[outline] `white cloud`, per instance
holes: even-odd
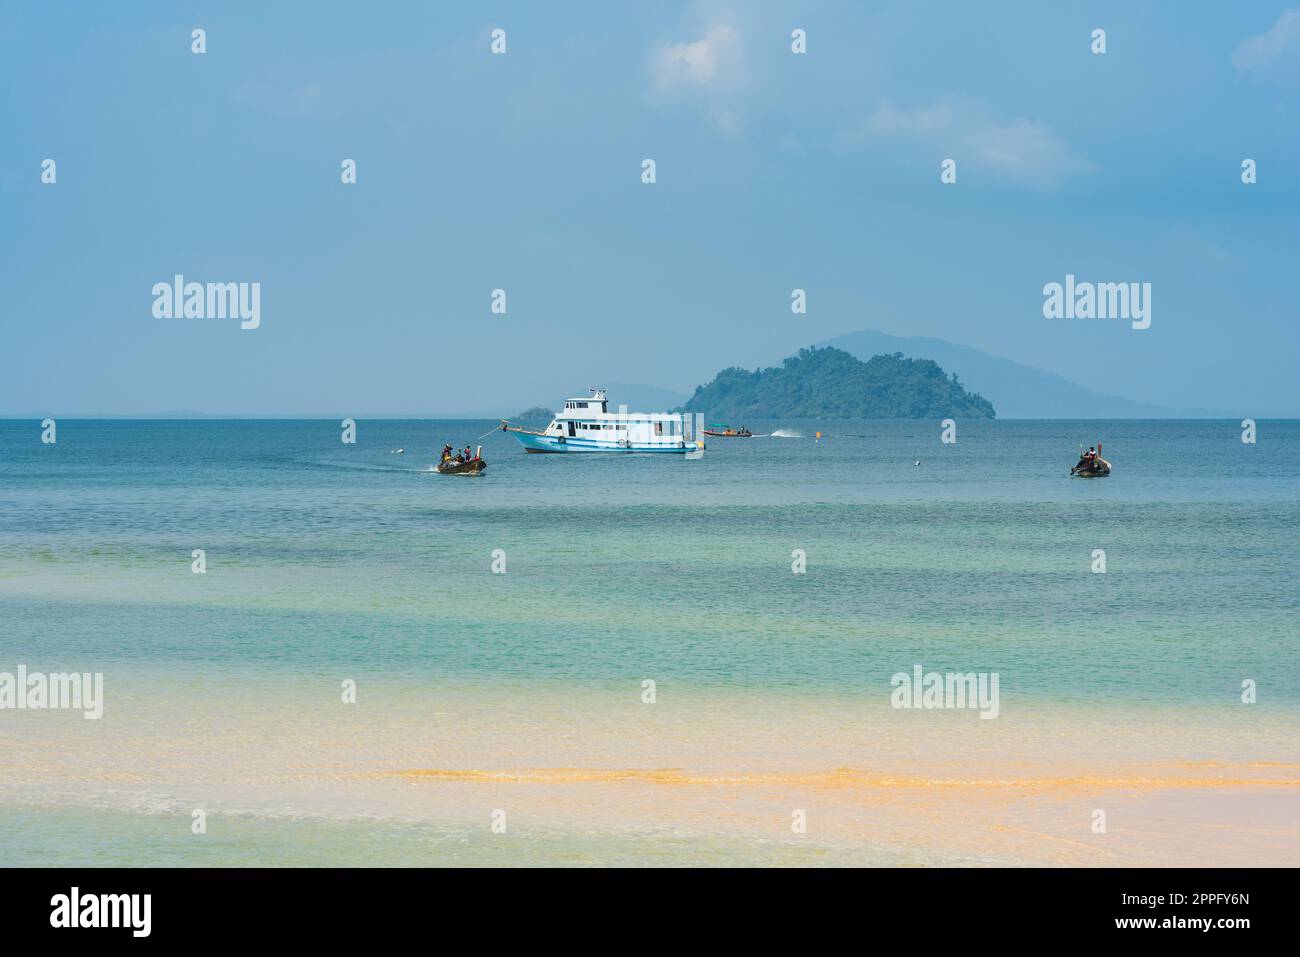
[[[1300,7],[1283,11],[1273,26],[1265,33],[1249,37],[1239,44],[1232,58],[1233,65],[1239,70],[1263,77],[1273,76],[1289,66],[1294,68],[1300,60]]]
[[[719,24],[710,28],[703,39],[668,45],[656,53],[652,63],[653,75],[657,86],[662,90],[732,84],[738,80],[738,73],[742,63],[742,42],[739,34],[729,25]]]
[[[934,151],[936,164],[946,157],[957,161],[959,173],[964,168],[989,171],[1039,188],[1054,187],[1065,177],[1091,169],[1091,164],[1073,150],[1063,138],[1047,125],[1022,117],[1000,117],[978,102],[946,98],[932,106],[900,110],[888,104],[881,105],[862,127],[846,136],[846,141],[859,143],[871,140],[915,141]]]
[[[653,52],[650,62],[650,72],[656,98],[665,101],[698,103],[725,132],[738,133],[742,124],[741,95],[747,79],[743,41],[738,31],[728,24],[720,23],[709,28],[702,39],[670,44]]]

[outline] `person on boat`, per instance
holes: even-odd
[[[463,459],[465,462],[469,462],[473,460],[473,457],[470,446],[466,446],[463,453]]]
[[[442,450],[440,462],[444,463],[446,462],[452,457],[452,446],[449,444],[445,444]]]
[[[1095,446],[1090,448],[1085,452],[1081,453],[1080,459],[1078,463],[1075,467],[1075,471],[1093,471],[1098,470],[1101,466],[1102,460]]]

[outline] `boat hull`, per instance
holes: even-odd
[[[577,437],[543,435],[509,429],[528,453],[642,453],[683,454],[697,449],[693,443],[689,445],[680,439],[655,443],[624,442]]]
[[[449,475],[464,475],[475,476],[480,475],[487,469],[487,463],[479,459],[468,462],[449,462],[438,465],[435,470],[438,474]]]

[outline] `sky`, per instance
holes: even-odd
[[[1300,243],[1300,8],[1280,2],[934,3],[908,2],[592,3],[0,3],[0,415],[197,413],[250,415],[503,414],[610,382],[645,383],[687,393],[725,367],[770,365],[808,344],[862,329],[947,339],[1057,373],[1099,391],[1172,407],[1220,408],[1259,417],[1300,415],[1297,255]],[[1044,317],[1044,285],[1081,281],[1151,283],[1151,324]],[[260,322],[155,317],[155,287],[179,273],[189,282],[260,282]],[[806,290],[807,313],[792,312],[792,290]],[[791,51],[793,30],[806,31],[806,53]],[[956,162],[956,183],[941,182],[943,160]],[[1244,159],[1255,160],[1256,183],[1241,182]],[[205,30],[206,53],[193,53],[193,29]],[[346,159],[356,162],[356,183],[341,182]],[[505,290],[505,314],[491,311],[495,289]],[[1105,30],[1105,53],[1092,53],[1095,29]],[[654,159],[655,182],[643,182],[643,160]],[[505,53],[491,51],[495,30],[504,31]]]

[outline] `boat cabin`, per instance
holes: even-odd
[[[592,396],[567,399],[564,404],[564,417],[569,417],[574,413],[581,413],[583,418],[596,413],[604,414],[608,413],[606,394],[605,390],[592,390]]]
[[[629,413],[626,406],[620,406],[617,412],[610,412],[605,390],[593,389],[591,396],[566,399],[562,410],[558,412],[543,434],[552,436],[593,440],[599,444],[627,444],[631,442],[658,444],[667,441],[680,445],[686,431],[682,413]]]

